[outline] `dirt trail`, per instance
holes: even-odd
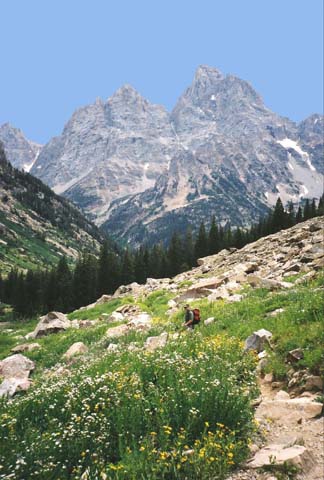
[[[292,421],[287,410],[287,416],[284,410],[281,419],[267,419],[261,422],[260,426],[264,440],[262,446],[274,444],[284,444],[289,446],[293,444],[302,445],[311,453],[313,460],[309,466],[297,474],[295,478],[299,480],[324,480],[324,418],[302,418],[297,421]],[[241,469],[230,476],[227,480],[273,480],[285,478],[274,472],[258,472],[245,466]],[[260,380],[260,387],[262,402],[270,401],[274,399],[279,390],[272,388],[270,384]]]

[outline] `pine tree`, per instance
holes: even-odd
[[[311,218],[314,218],[317,214],[316,202],[315,198],[313,198],[310,208],[310,212]]]
[[[287,215],[285,211],[281,200],[279,196],[278,198],[273,212],[272,219],[272,232],[274,233],[284,228],[286,228],[287,224]]]
[[[320,197],[317,209],[317,215],[319,216],[324,215],[324,195],[323,193],[321,197]]]
[[[303,207],[299,206],[296,214],[296,223],[299,223],[303,221],[303,213],[302,208]]]
[[[98,267],[98,290],[97,294],[99,297],[104,294],[109,292],[110,283],[109,258],[109,248],[107,240],[101,247],[99,256]]]
[[[220,249],[219,233],[217,225],[215,216],[212,217],[212,218],[208,239],[208,251],[209,255],[217,253]]]
[[[146,265],[147,257],[146,250],[142,247],[140,247],[137,251],[135,255],[134,262],[134,271],[136,283],[137,282],[141,284],[144,284],[147,278],[147,263]]]
[[[292,201],[291,200],[288,204],[288,226],[292,226],[296,224],[296,219],[295,214],[294,205]]]
[[[69,312],[73,307],[73,298],[72,275],[68,265],[67,260],[64,255],[59,261],[55,274],[56,280],[56,290],[55,309],[62,312]]]
[[[194,245],[192,231],[190,227],[189,227],[186,232],[184,242],[185,258],[185,262],[188,266],[190,268],[195,265]]]
[[[135,281],[134,265],[134,261],[133,257],[131,253],[127,248],[124,252],[122,260],[121,271],[121,284],[126,285],[131,283]]]
[[[195,248],[194,250],[196,259],[207,256],[208,254],[208,241],[206,233],[205,226],[203,222],[201,222],[197,238],[195,244]]]
[[[169,275],[172,276],[185,270],[186,266],[188,269],[188,265],[185,264],[185,252],[183,243],[181,237],[176,231],[172,236],[168,250],[168,255],[167,253],[169,268]]]
[[[309,200],[310,199],[306,199],[303,211],[303,219],[304,221],[307,220],[311,218],[311,206]]]

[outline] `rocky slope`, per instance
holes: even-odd
[[[116,372],[98,366],[98,362],[111,361],[110,366],[123,365],[122,375],[128,385],[134,377],[134,371],[129,376],[121,360],[127,358],[127,364],[150,365],[154,378],[145,394],[145,409],[156,383],[159,390],[165,384],[168,372],[176,368],[168,354],[173,348],[181,364],[182,372],[177,381],[180,385],[183,380],[186,362],[181,356],[181,349],[186,342],[199,342],[198,357],[193,357],[196,365],[205,358],[204,348],[212,343],[218,345],[209,361],[221,361],[221,349],[226,341],[246,340],[241,344],[240,363],[247,361],[243,351],[254,350],[255,364],[260,382],[260,397],[253,400],[257,428],[249,445],[250,453],[246,462],[230,476],[230,480],[267,480],[296,478],[302,480],[321,480],[324,459],[320,441],[323,432],[322,411],[323,379],[316,370],[322,373],[320,356],[323,352],[320,311],[323,305],[324,233],[324,217],[318,217],[259,240],[239,250],[225,250],[215,255],[201,259],[198,267],[170,279],[148,279],[145,285],[132,284],[120,287],[112,296],[104,295],[96,302],[66,316],[62,313],[52,312],[32,324],[17,331],[11,330],[4,331],[4,338],[9,339],[12,355],[7,357],[1,352],[0,370],[4,379],[0,387],[0,395],[13,395],[15,391],[32,389],[30,397],[26,395],[25,400],[42,405],[45,390],[51,397],[51,409],[66,412],[60,403],[56,405],[53,392],[58,391],[57,399],[72,385],[76,385],[71,398],[74,404],[85,383],[90,387],[80,399],[87,405],[83,417],[92,421],[97,412],[107,401],[111,412],[110,393],[98,387],[102,373],[111,383]],[[188,302],[200,307],[203,321],[193,332],[181,331],[182,305]],[[199,409],[193,409],[194,415],[206,409],[206,392],[198,392],[196,374],[190,366],[190,384],[195,390],[194,395],[185,395],[187,411],[190,406],[191,399],[202,393]],[[124,404],[140,398],[139,388],[120,403],[118,388],[113,391],[113,401],[118,403],[116,414]],[[192,448],[185,446],[183,456],[194,459],[201,445],[195,442]],[[277,372],[271,370],[282,357],[286,374],[276,379]],[[158,360],[163,362],[163,382],[159,383],[156,376]],[[208,378],[208,390],[221,391],[222,385]],[[252,377],[244,389],[247,397],[253,384]],[[305,360],[317,357],[318,361],[312,364],[302,363],[305,353]],[[75,410],[67,419],[76,417],[76,424],[82,420]],[[55,439],[67,430],[62,422]],[[100,435],[108,426],[100,421]],[[172,407],[172,412],[181,403],[178,399]],[[163,396],[163,408],[166,408],[168,398]],[[290,350],[296,341],[300,348]],[[168,396],[175,386],[168,385]],[[167,426],[168,432],[171,436],[172,427]],[[211,456],[210,451],[206,457],[207,463]],[[83,452],[88,441],[84,439]],[[70,439],[75,443],[74,432]],[[212,311],[214,316],[205,318]],[[207,427],[212,429],[211,423],[207,422]],[[211,412],[216,411],[213,403]],[[56,342],[49,338],[56,336]],[[91,431],[96,427],[92,422]],[[25,334],[25,338],[16,334]]]
[[[94,251],[98,249],[102,236],[97,227],[84,218],[83,214],[66,200],[55,194],[39,180],[26,173],[12,167],[7,160],[0,142],[0,266],[1,273],[5,273],[12,267],[29,268],[37,266],[42,267],[57,261],[60,256],[64,254],[75,259],[83,248]]]
[[[29,172],[36,160],[43,145],[40,145],[27,139],[26,138],[21,130],[14,127],[7,123],[0,126],[0,140],[4,146],[7,158],[14,167]]]

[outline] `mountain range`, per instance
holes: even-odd
[[[106,101],[99,99],[92,104],[78,109],[65,126],[61,135],[53,138],[38,151],[30,142],[14,142],[10,135],[10,127],[6,125],[0,128],[0,138],[4,143],[8,156],[17,167],[28,169],[56,192],[65,196],[85,211],[88,216],[118,239],[136,245],[144,242],[167,241],[174,230],[184,231],[189,224],[196,225],[215,214],[217,221],[222,224],[245,225],[263,215],[279,196],[285,203],[290,200],[297,203],[303,198],[320,196],[323,190],[323,140],[324,116],[314,114],[298,124],[267,109],[260,96],[249,83],[233,75],[225,75],[216,69],[208,66],[199,66],[192,83],[179,99],[170,114],[163,106],[153,104],[144,98],[130,85],[124,85]]]

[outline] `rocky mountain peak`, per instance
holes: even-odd
[[[219,82],[224,79],[224,75],[220,71],[215,68],[204,65],[200,65],[197,69],[194,76],[193,82],[191,86],[188,90],[188,95],[194,99],[198,99],[204,96],[212,90],[214,90]]]
[[[0,126],[0,141],[3,142],[6,154],[8,159],[13,166],[22,170],[29,171],[36,160],[42,146],[27,139],[21,130],[13,126],[8,122]]]

